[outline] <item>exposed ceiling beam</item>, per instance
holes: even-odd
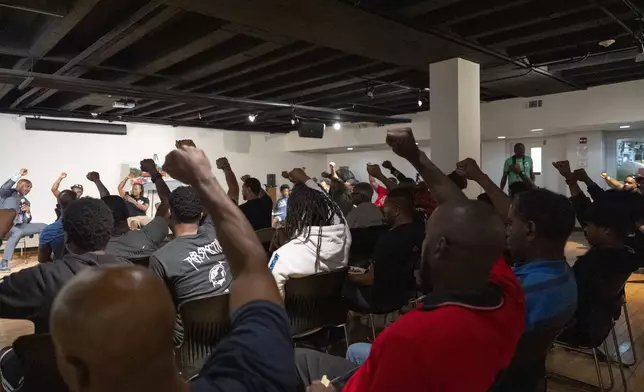
[[[425,72],[430,63],[459,56],[475,60],[484,60],[486,56],[468,49],[454,45],[448,41],[393,21],[380,17],[343,3],[325,0],[281,0],[277,1],[253,0],[208,0],[165,0],[170,4],[192,11],[246,25],[256,27],[315,44],[385,62],[395,61],[399,65],[408,66]]]
[[[245,107],[250,110],[259,111],[278,108],[292,110],[306,111],[334,116],[340,121],[370,121],[384,123],[400,122],[400,118],[395,120],[384,116],[368,116],[358,113],[327,108],[293,104],[276,101],[264,101],[240,98],[162,90],[154,88],[126,85],[110,82],[99,81],[70,77],[37,73],[0,68],[0,82],[10,84],[19,84],[27,77],[33,77],[32,84],[37,87],[84,93],[89,93],[120,96],[128,96],[133,98],[148,99],[205,106],[209,105],[218,107],[241,108]],[[404,118],[402,122],[412,121]]]
[[[59,1],[43,0],[0,0],[0,8],[7,8],[54,17],[63,18],[67,12],[67,10]]]
[[[460,16],[444,19],[443,14],[430,14],[425,18],[421,18],[421,19],[434,25],[446,26],[450,26],[486,16],[495,13],[504,11],[510,8],[518,7],[531,2],[534,0],[489,0],[485,1],[470,2],[470,4],[477,9],[471,12],[462,7],[457,10],[457,14],[451,14]]]
[[[83,61],[87,61],[93,64],[99,64],[120,50],[130,45],[143,36],[129,30],[147,16],[157,10],[163,4],[163,0],[152,0],[144,6],[131,15],[122,23],[104,35],[58,70],[53,74],[58,75],[65,75],[78,77],[84,74],[87,70],[80,68],[74,68]],[[175,8],[163,13],[160,21],[156,20],[152,23],[141,28],[155,28],[177,14],[180,10]],[[15,108],[19,106],[27,99],[41,91],[40,89],[30,89],[15,101],[10,108]],[[55,90],[49,90],[27,103],[26,107],[32,107],[44,101],[56,92]],[[122,43],[119,41],[122,37],[126,40]],[[116,46],[116,52],[110,47]],[[125,33],[129,33],[127,39]]]
[[[548,69],[554,72],[559,72],[569,70],[594,66],[607,63],[617,62],[625,60],[634,59],[638,54],[638,50],[635,48],[630,48],[628,49],[622,49],[615,52],[601,53],[589,56],[589,57],[582,61],[570,61],[547,66]]]
[[[395,11],[404,16],[411,17],[429,13],[438,9],[446,7],[464,0],[427,0],[417,4],[411,5]]]
[[[43,57],[52,49],[83,19],[100,0],[78,0],[75,5],[64,18],[52,18],[38,34],[36,38],[33,42],[29,50],[31,57],[30,59],[20,59],[12,68],[16,70],[28,70],[39,58]],[[0,100],[14,87],[5,85],[0,85]]]

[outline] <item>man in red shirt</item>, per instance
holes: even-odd
[[[389,131],[388,141],[396,153],[408,159],[420,172],[432,193],[441,204],[428,220],[421,269],[422,282],[425,287],[431,284],[432,290],[419,307],[406,314],[382,332],[376,339],[364,364],[356,370],[342,359],[309,351],[296,351],[296,366],[302,383],[327,375],[333,382],[328,388],[314,381],[309,389],[313,392],[339,390],[345,380],[344,391],[396,391],[485,392],[492,386],[497,376],[510,364],[517,344],[524,330],[525,308],[523,294],[519,283],[501,256],[505,246],[505,227],[500,218],[491,207],[480,202],[467,200],[458,187],[450,180],[416,147],[411,130]]]

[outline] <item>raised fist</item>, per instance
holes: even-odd
[[[247,174],[245,175],[244,175],[240,178],[242,182],[244,182],[249,179],[251,178],[251,176]]]
[[[553,165],[563,177],[567,179],[572,175],[570,167],[570,162],[567,160],[563,160],[565,161],[561,161],[553,162]]]
[[[140,167],[141,171],[146,172],[152,175],[158,173],[158,170],[156,164],[154,160],[147,158],[149,159],[145,159],[140,162]]]
[[[59,178],[63,179],[67,177],[67,174],[63,172],[61,174],[60,172]]]
[[[510,171],[516,174],[520,174],[522,173],[522,169],[520,165],[518,164],[514,164],[509,167],[509,169]]]
[[[166,172],[174,178],[188,185],[196,186],[199,181],[206,180],[212,177],[212,168],[210,163],[203,150],[183,145],[180,148],[172,151],[166,156],[165,163],[163,167]]]
[[[289,179],[289,172],[287,171],[282,171],[281,174],[282,177],[286,179]]]
[[[389,170],[393,170],[394,167],[390,161],[386,160],[387,161],[382,162],[382,166],[387,169]]]
[[[21,168],[19,172],[20,176],[24,177],[25,176],[28,174],[28,170],[25,168]]]
[[[382,172],[379,165],[375,164],[367,164],[367,171],[369,175],[376,178],[382,175]]]
[[[480,168],[475,160],[471,158],[466,158],[466,159],[457,163],[457,168],[456,170],[457,174],[469,180],[477,181],[481,179],[484,174]]]
[[[100,176],[98,172],[92,171],[93,172],[89,172],[86,176],[87,179],[92,182],[95,182],[100,180]]]
[[[216,160],[216,168],[222,170],[228,167],[230,167],[230,165],[226,157],[222,157]]]
[[[419,150],[417,145],[411,128],[404,128],[392,129],[387,131],[386,143],[389,145],[396,154],[408,160],[413,160],[418,158]]]
[[[590,181],[590,178],[585,169],[581,168],[582,169],[576,169],[573,173],[572,177],[578,181],[582,182],[586,182]]]
[[[607,179],[609,177],[607,173],[606,172],[602,172],[601,175],[601,176],[603,179]]]
[[[177,140],[175,144],[175,147],[178,149],[183,146],[196,147],[196,146],[193,140],[191,139],[185,139],[181,140]]]

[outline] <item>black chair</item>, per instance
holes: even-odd
[[[562,347],[568,350],[585,354],[589,354],[593,356],[597,373],[598,385],[588,384],[560,374],[554,373],[548,374],[548,377],[573,384],[598,389],[602,391],[611,391],[614,385],[614,377],[612,369],[612,362],[606,341],[611,334],[615,350],[616,360],[619,368],[624,390],[626,392],[627,386],[625,374],[615,330],[615,313],[612,309],[620,309],[623,302],[622,292],[631,273],[607,277],[597,291],[597,298],[601,299],[597,305],[589,311],[588,320],[584,320],[583,329],[586,341],[572,343],[566,340],[566,336],[576,337],[582,335],[574,329],[580,321],[575,319],[570,326],[563,330],[559,340],[555,341],[555,346]],[[600,345],[603,349],[608,366],[610,382],[608,387],[604,386],[603,379],[599,365]]]
[[[184,340],[178,350],[179,365],[184,378],[189,379],[198,374],[206,360],[214,350],[218,342],[230,332],[232,326],[229,314],[229,294],[215,296],[187,301],[178,308],[184,326]]]
[[[342,287],[346,278],[348,268],[344,268],[332,271],[320,273],[300,278],[290,278],[285,285],[285,307],[290,319],[291,330],[293,338],[299,338],[318,331],[325,327],[343,326],[348,346],[349,341],[346,324],[347,318],[347,309],[342,298]]]
[[[143,256],[145,257],[131,258],[128,260],[133,264],[147,268],[149,267],[150,261],[150,257],[148,256]]]
[[[364,228],[351,229],[352,242],[351,244],[349,256],[350,264],[357,266],[364,267],[368,266],[368,260],[371,259],[375,246],[381,234],[389,228],[389,226],[383,225],[381,226],[375,226]]]
[[[270,246],[272,240],[275,233],[275,229],[271,228],[267,228],[263,229],[260,229],[255,232],[260,242],[268,254]]]
[[[491,392],[540,392],[546,390],[545,379],[546,374],[545,367],[546,357],[556,338],[562,330],[558,329],[546,329],[544,330],[527,332],[522,336],[517,345],[516,351],[511,363],[502,376],[492,389],[488,390]]]
[[[20,337],[12,344],[16,355],[21,360],[24,376],[24,385],[21,392],[67,392],[69,391],[58,370],[53,342],[49,334],[35,334]]]

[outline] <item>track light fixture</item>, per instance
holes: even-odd
[[[248,120],[252,123],[254,123],[257,117],[257,114],[251,114],[248,116]]]
[[[366,94],[369,98],[373,99],[375,95],[375,87],[370,81],[367,85],[366,90]]]

